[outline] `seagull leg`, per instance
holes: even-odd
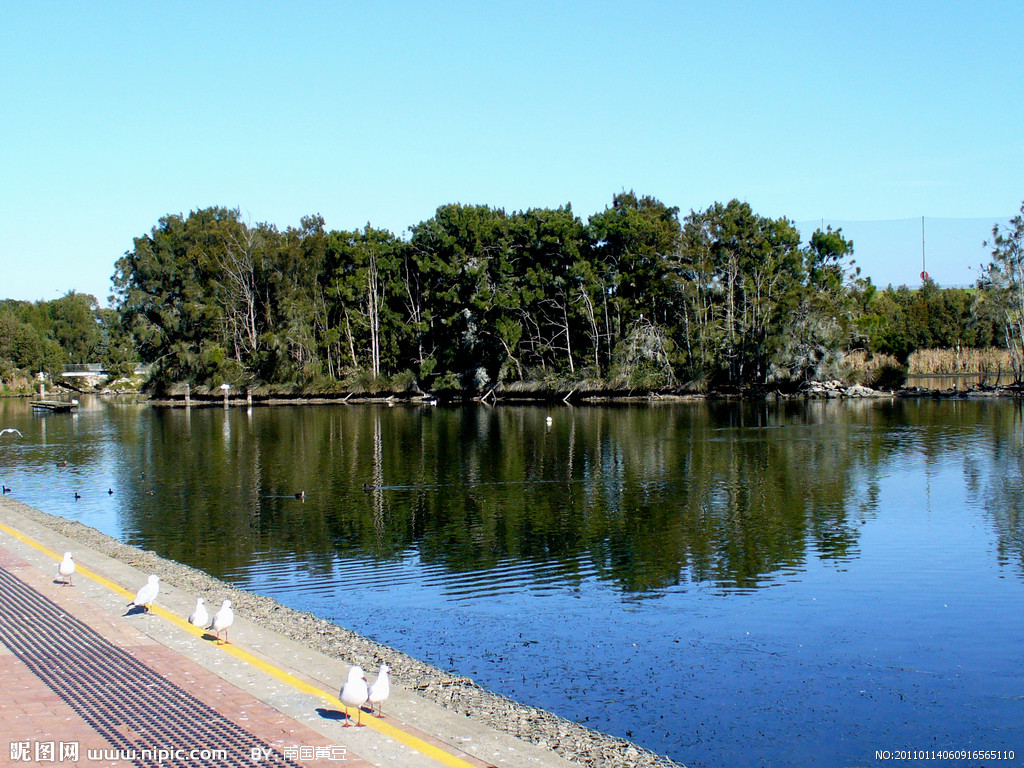
[[[345,720],[342,727],[351,727],[350,718],[347,705],[344,705],[345,711]]]

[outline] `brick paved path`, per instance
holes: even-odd
[[[53,583],[8,552],[0,549],[0,764],[16,766],[183,766],[227,766],[252,768],[254,750],[258,750],[263,766],[369,766],[366,762],[206,670],[126,626],[118,626],[72,588]]]

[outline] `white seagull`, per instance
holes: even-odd
[[[377,708],[377,716],[382,717],[381,707],[382,703],[388,699],[390,693],[389,676],[390,668],[386,663],[382,663],[379,669],[379,674],[376,680],[369,689],[368,700],[372,714],[375,704]]]
[[[206,625],[209,620],[209,616],[202,597],[198,597],[196,602],[196,606],[188,618],[189,623],[195,626],[205,629]]]
[[[218,644],[221,642],[220,633],[224,631],[224,643],[228,643],[227,634],[228,628],[233,624],[234,616],[229,599],[225,599],[222,604],[221,608],[214,614],[212,622],[207,628],[209,630],[214,630],[216,634]]]
[[[360,666],[352,666],[349,671],[347,681],[342,687],[340,693],[340,699],[345,708],[346,720],[343,726],[350,726],[350,717],[348,713],[349,707],[355,707],[357,711],[357,726],[361,726],[361,707],[366,702],[369,695],[366,678]]]
[[[13,433],[19,436],[23,436],[21,432],[15,428],[5,428],[0,431],[0,436],[1,436],[7,433]]]
[[[76,566],[73,560],[72,553],[70,552],[65,552],[62,562],[59,564],[58,575],[61,577],[62,583],[66,583],[70,578],[70,582],[73,587],[73,578],[71,578],[76,570]]]
[[[155,601],[159,591],[159,577],[156,575],[150,575],[146,584],[139,589],[134,599],[128,606],[130,608],[142,606],[147,613],[150,605]]]

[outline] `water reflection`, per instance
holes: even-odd
[[[991,471],[986,466],[985,457],[972,452],[964,457],[964,472],[970,497],[986,509],[992,520],[997,542],[997,551],[1000,563],[1014,567],[1020,576],[1024,577],[1024,403],[1017,400],[1007,416],[991,425]]]
[[[827,411],[804,412],[796,423],[762,407],[728,414],[737,424],[722,430],[722,405],[701,409],[578,409],[562,413],[549,431],[541,409],[451,410],[393,408],[258,410],[251,417],[240,411],[156,410],[143,442],[125,445],[123,485],[133,497],[126,514],[134,543],[193,561],[213,573],[229,573],[249,562],[255,552],[317,558],[356,554],[378,560],[401,559],[414,548],[423,563],[442,565],[452,572],[492,570],[500,583],[505,562],[558,563],[567,582],[595,574],[629,592],[648,592],[690,581],[712,581],[723,587],[751,588],[776,571],[802,563],[810,551],[829,560],[855,555],[860,518],[846,507],[858,468],[879,451],[849,420],[830,420]],[[529,571],[516,571],[510,587],[530,580]]]
[[[693,403],[660,406],[471,408],[329,407],[183,410],[85,400],[79,416],[33,417],[21,401],[0,401],[1,423],[22,429],[25,440],[0,442],[0,473],[19,498],[361,631],[510,695],[638,741],[693,765],[865,764],[884,740],[927,745],[934,738],[1013,749],[1024,733],[1005,690],[1024,683],[1018,661],[1024,653],[1024,584],[1024,420],[1020,406],[1006,400],[896,400],[767,404]],[[640,687],[656,698],[658,709],[628,705]]]
[[[983,374],[973,373],[951,374],[915,374],[907,377],[906,386],[911,387],[918,387],[922,389],[945,391],[953,390],[963,392],[982,386],[989,387],[1007,386],[1015,383],[1015,373],[1011,370]]]
[[[1009,510],[999,524],[1004,550],[1019,559],[1024,548],[1015,511],[1020,508],[1020,411],[961,402],[912,403],[896,400],[870,403],[750,404],[714,403],[667,407],[443,409],[395,408],[155,409],[94,403],[78,417],[32,418],[31,439],[2,449],[19,452],[17,463],[41,470],[66,460],[72,477],[114,455],[109,463],[118,480],[122,534],[130,542],[187,561],[218,575],[233,574],[255,560],[282,557],[326,563],[341,555],[400,562],[413,550],[421,563],[442,566],[451,573],[494,571],[494,583],[518,587],[533,574],[546,584],[556,571],[567,584],[594,576],[630,593],[643,593],[694,582],[710,582],[721,588],[749,589],[814,557],[842,561],[858,555],[861,526],[876,514],[878,488],[870,476],[894,455],[921,451],[929,462],[964,448],[964,438],[981,426],[990,432],[997,479],[983,485],[988,508]],[[979,454],[968,451],[964,466],[978,487]],[[9,400],[2,412],[8,421],[26,423]],[[508,561],[532,564],[505,580]],[[79,419],[91,424],[83,435]]]

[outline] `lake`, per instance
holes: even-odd
[[[1024,754],[1024,420],[1020,403],[1003,399],[817,401],[774,404],[721,402],[615,406],[388,407],[384,405],[174,409],[86,398],[78,415],[33,415],[26,401],[0,400],[0,427],[18,427],[25,437],[0,437],[0,477],[19,499],[333,621],[509,696],[631,740],[692,766],[874,766],[879,750],[1015,750],[1018,762]]]

